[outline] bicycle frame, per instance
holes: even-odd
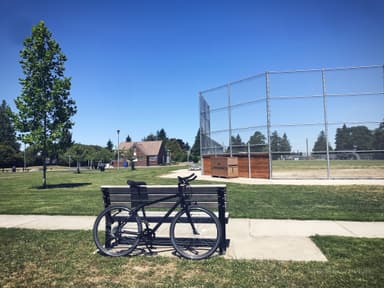
[[[190,205],[186,203],[186,197],[182,190],[183,189],[187,187],[185,186],[178,186],[179,190],[177,194],[164,197],[161,198],[132,208],[133,213],[137,214],[141,210],[143,213],[143,219],[147,229],[148,227],[148,223],[146,215],[144,208],[148,206],[150,206],[154,204],[175,198],[180,198],[176,202],[166,213],[160,220],[153,228],[151,228],[152,232],[155,233],[161,226],[170,215],[171,213],[175,211],[178,206],[181,205],[181,209],[184,209]],[[196,231],[194,225],[191,220],[191,222],[191,223],[193,231]],[[187,214],[190,221],[191,219],[188,211]]]

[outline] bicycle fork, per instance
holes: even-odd
[[[192,228],[193,234],[196,235],[200,235],[200,234],[197,230],[192,220],[192,218],[190,212],[188,208],[186,208],[186,212],[188,220]]]

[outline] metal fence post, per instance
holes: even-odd
[[[327,108],[326,97],[326,82],[325,73],[324,69],[321,70],[322,74],[322,81],[323,99],[324,119],[325,134],[326,142],[326,148],[327,168],[327,179],[330,179],[330,164],[329,149],[328,130]]]
[[[248,178],[252,178],[251,163],[251,155],[250,142],[248,142]]]
[[[270,127],[271,129],[270,104],[270,85],[269,72],[265,72],[266,84],[266,102],[267,122],[267,133],[268,145],[269,165],[269,178],[272,179],[272,160],[271,141],[271,134]]]
[[[200,152],[201,172],[203,176],[204,174],[204,164],[203,153],[203,149],[205,149],[205,147],[203,147],[203,138],[202,134],[206,132],[204,131],[203,130],[203,124],[202,122],[207,120],[202,116],[202,98],[203,100],[202,92],[199,92],[199,109],[200,115],[199,119],[200,127],[199,133],[200,141]]]
[[[230,84],[227,84],[227,96],[228,114],[228,118],[229,136],[229,141],[230,157],[232,157],[232,126],[231,121],[231,97]]]

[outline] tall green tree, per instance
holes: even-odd
[[[270,138],[271,152],[275,152],[272,156],[272,159],[275,160],[279,158],[281,154],[277,153],[276,152],[280,152],[287,153],[291,152],[291,146],[287,136],[285,132],[283,135],[283,137],[279,136],[278,132],[276,131],[274,131],[271,136]]]
[[[16,106],[19,110],[15,118],[15,123],[17,128],[22,134],[22,140],[27,143],[36,145],[41,149],[43,158],[43,180],[42,187],[46,188],[46,160],[49,153],[49,148],[59,141],[62,135],[63,131],[70,130],[74,124],[71,120],[77,109],[75,102],[70,96],[71,79],[64,76],[65,69],[64,64],[67,59],[62,52],[58,43],[52,38],[52,34],[45,25],[46,24],[42,21],[32,28],[32,35],[24,40],[24,47],[19,54],[21,58],[20,63],[25,77],[20,79],[20,83],[22,87],[21,95],[15,100]]]
[[[231,136],[232,152],[235,153],[244,152],[246,148],[245,149],[245,144],[242,140],[240,135],[238,133],[235,138],[235,136]]]
[[[235,136],[231,136],[231,144],[234,145],[244,145],[243,141],[242,140],[240,135],[238,133],[235,138]]]
[[[187,151],[183,149],[183,141],[180,141],[180,139],[173,138],[166,140],[166,147],[171,153],[172,157],[172,161],[181,162],[183,162],[187,160]]]
[[[16,138],[16,134],[12,118],[13,114],[10,108],[7,104],[5,100],[3,100],[0,109],[0,167],[3,168],[11,167],[17,165],[21,163],[21,156],[19,152],[20,146]]]
[[[253,152],[260,152],[267,151],[266,141],[266,137],[259,131],[257,131],[250,137],[249,142],[250,146],[251,144],[250,150]]]
[[[373,138],[374,136],[373,144],[373,148],[376,150],[384,150],[384,121],[382,122],[381,122],[378,128],[373,131]],[[379,152],[375,153],[375,159],[384,159],[384,153],[382,152]]]
[[[374,134],[373,132],[374,137],[374,141],[373,143],[374,149],[379,150],[384,150],[384,121],[382,122],[381,122],[378,128],[374,130]]]
[[[348,150],[353,149],[353,145],[351,141],[351,133],[350,128],[348,128],[345,124],[341,127],[343,128],[337,128],[336,133],[335,140],[336,150]]]
[[[353,145],[353,149],[360,150],[369,150],[373,148],[374,138],[372,131],[365,126],[355,126],[350,128],[352,137],[351,141]]]
[[[326,139],[325,132],[322,130],[319,135],[315,143],[314,144],[312,151],[315,152],[325,152],[326,150]],[[331,145],[329,143],[328,146],[329,151],[333,150],[332,149]]]
[[[106,145],[106,149],[110,151],[111,153],[113,150],[113,144],[111,140],[109,139]]]
[[[198,131],[195,137],[195,140],[193,145],[191,149],[191,158],[193,162],[198,162],[200,157],[200,129],[198,129]]]
[[[276,152],[280,151],[280,146],[281,138],[278,133],[277,131],[273,131],[270,138],[270,142],[271,150],[272,152]]]
[[[291,152],[291,146],[287,136],[286,133],[284,133],[282,139],[281,137],[280,146],[280,151],[285,152]]]
[[[335,140],[336,146],[336,150],[368,150],[373,149],[376,144],[375,135],[375,131],[372,131],[365,126],[358,126],[348,127],[344,124],[341,128],[336,129],[336,136]]]
[[[150,133],[150,134],[142,139],[142,141],[156,141],[158,140],[157,136],[156,136],[152,133]]]
[[[16,137],[16,133],[12,117],[13,117],[13,114],[10,107],[7,104],[5,100],[3,100],[0,107],[0,144],[7,146],[9,146],[15,150],[17,151],[20,149],[20,145],[17,141]]]
[[[161,129],[158,131],[157,130],[156,136],[157,140],[166,141],[168,138],[164,129],[163,128]]]

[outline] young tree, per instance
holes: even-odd
[[[22,140],[27,143],[36,145],[41,149],[43,158],[43,188],[46,188],[46,159],[48,155],[48,149],[59,140],[62,135],[62,131],[70,130],[74,124],[71,120],[77,109],[74,100],[70,98],[70,89],[71,83],[70,78],[64,76],[66,56],[61,51],[59,44],[52,38],[52,34],[45,25],[42,21],[32,28],[32,35],[24,40],[24,48],[20,51],[21,60],[20,62],[25,78],[19,80],[22,87],[22,93],[15,101],[17,107],[19,111],[15,118],[15,123],[17,128],[22,134]]]

